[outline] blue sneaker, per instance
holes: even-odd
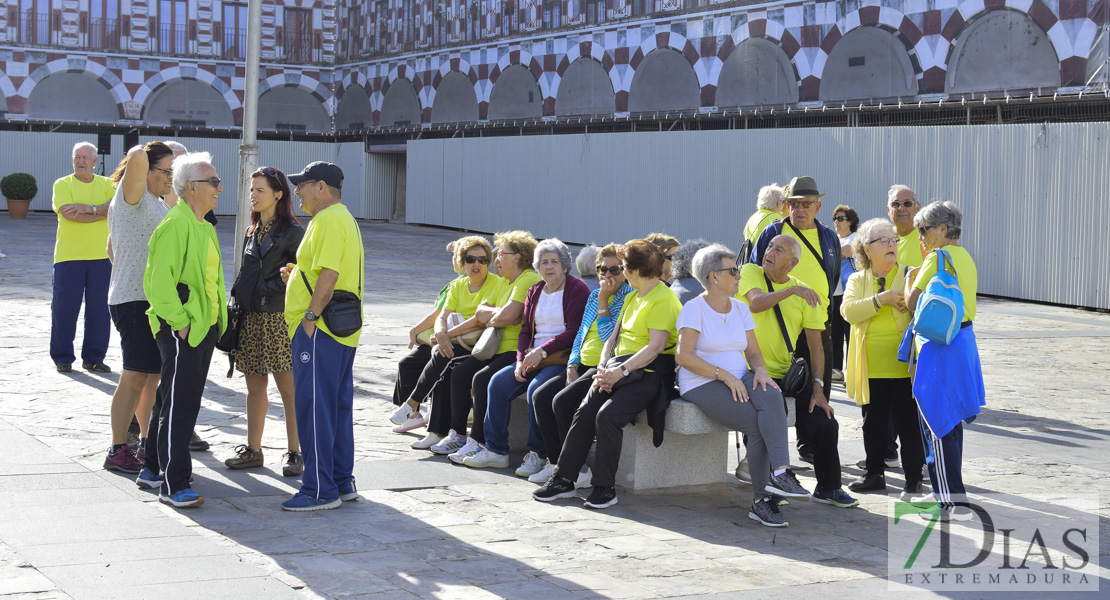
[[[169,504],[177,508],[199,507],[204,503],[204,499],[190,488],[186,488],[170,495],[160,495],[159,500],[164,503]]]
[[[333,509],[338,507],[343,503],[339,498],[331,499],[317,499],[299,492],[297,492],[292,498],[282,503],[281,507],[284,510],[298,512]]]
[[[350,481],[345,485],[339,487],[339,498],[343,501],[353,501],[358,499],[359,497],[355,483],[355,479],[352,477]]]
[[[849,508],[858,506],[859,502],[850,496],[840,488],[831,491],[827,491],[817,488],[812,495],[812,500],[819,503],[829,504],[843,508]]]
[[[144,466],[139,473],[136,480],[136,485],[142,489],[154,489],[160,487],[163,481],[162,477],[151,472],[150,469]]]
[[[785,506],[789,504],[787,498],[777,494],[770,494],[770,501],[776,506]]]

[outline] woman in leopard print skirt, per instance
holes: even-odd
[[[235,469],[262,467],[264,462],[261,444],[268,404],[268,376],[271,372],[283,402],[289,451],[283,457],[283,476],[299,476],[305,467],[299,449],[294,403],[294,390],[290,343],[284,318],[285,285],[279,270],[288,263],[296,261],[296,251],[305,233],[292,212],[292,194],[286,176],[277,168],[265,167],[252,174],[250,194],[252,213],[252,223],[246,233],[242,268],[232,290],[242,312],[239,347],[236,355],[237,369],[245,374],[247,385],[247,443],[236,448],[236,456],[225,460],[226,466]]]

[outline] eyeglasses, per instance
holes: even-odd
[[[890,208],[895,209],[900,207],[909,208],[913,206],[916,202],[913,200],[905,200],[901,201],[895,200],[889,204]]]
[[[486,265],[489,263],[489,259],[487,256],[467,255],[463,259],[466,264],[472,264],[477,263],[482,265]]]
[[[207,183],[215,187],[219,187],[221,183],[221,179],[217,177],[212,177],[212,178],[196,180],[189,180],[190,182]]]
[[[159,171],[163,173],[168,177],[172,177],[173,174],[172,169],[166,169],[154,167],[153,170]]]
[[[793,208],[801,208],[808,209],[815,205],[819,203],[819,201],[810,201],[788,200],[789,206]]]
[[[664,258],[667,260],[673,260],[676,253],[672,253],[668,255],[664,255]]]
[[[737,267],[729,267],[727,268],[717,269],[713,272],[728,272],[729,275],[734,277],[738,275],[741,269]]]
[[[623,267],[619,265],[609,267],[599,266],[596,269],[599,276],[604,276],[607,272],[613,276],[620,275],[623,271]]]
[[[303,186],[310,183],[316,183],[317,180],[307,180],[295,185],[294,190],[299,189]]]
[[[876,243],[884,245],[897,245],[901,238],[895,237],[880,237],[882,238],[877,238],[868,242],[868,245],[876,244]]]
[[[501,256],[512,255],[518,255],[520,254],[516,252],[506,251],[498,251],[497,255]]]
[[[851,220],[850,218],[842,215],[841,216],[837,216],[832,219],[836,222],[847,222]]]
[[[917,230],[918,230],[919,236],[924,237],[927,231],[936,227],[936,225],[929,225],[931,226],[926,226],[918,227]]]

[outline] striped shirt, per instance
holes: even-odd
[[[615,329],[615,325],[619,320],[625,297],[632,289],[626,281],[616,292],[609,302],[611,315],[598,318],[597,309],[599,290],[591,291],[586,304],[581,324],[573,344],[568,364],[581,364],[581,351],[583,343],[595,320],[597,321],[597,330],[602,343],[606,342]]]

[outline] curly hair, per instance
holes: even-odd
[[[532,268],[534,252],[538,242],[529,232],[518,230],[495,233],[494,244],[503,252],[507,251],[516,253],[517,267],[522,270]],[[505,267],[505,259],[502,259],[502,266]]]
[[[663,254],[667,254],[671,250],[678,247],[680,243],[678,239],[665,233],[652,233],[642,239],[647,242],[656,246]]]
[[[624,264],[627,271],[635,271],[641,277],[651,279],[663,276],[662,269],[665,259],[662,251],[655,245],[645,239],[637,239],[628,242],[622,246],[618,254]]]
[[[679,279],[691,277],[694,257],[700,249],[709,246],[709,242],[702,238],[688,240],[678,247],[673,256],[670,275],[672,279]]]
[[[859,228],[856,236],[852,243],[853,256],[858,270],[862,271],[871,267],[871,263],[870,259],[866,253],[866,249],[873,236],[874,231],[883,227],[888,228],[893,232],[895,227],[887,219],[879,218],[874,218],[863,223]]]
[[[463,273],[465,268],[464,259],[467,253],[472,249],[479,247],[483,249],[490,260],[486,266],[488,267],[492,265],[493,253],[493,249],[490,243],[484,237],[478,236],[465,236],[455,242],[453,253],[453,265],[457,273]]]
[[[845,205],[838,205],[832,213],[834,217],[839,213],[843,213],[843,215],[849,219],[850,232],[857,232],[860,222],[858,214],[852,207]]]
[[[622,245],[615,243],[610,243],[599,249],[595,263],[595,268],[601,266],[604,258],[613,257],[620,259],[620,252]]]

